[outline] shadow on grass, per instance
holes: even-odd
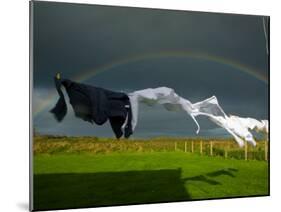
[[[211,185],[220,185],[222,184],[218,181],[213,179],[212,178],[224,175],[226,176],[235,177],[234,172],[236,172],[239,170],[231,168],[226,168],[228,169],[224,169],[212,172],[207,173],[203,175],[199,175],[192,177],[181,179],[186,183],[190,181],[198,181],[207,183]]]
[[[148,203],[166,202],[190,200],[191,196],[186,189],[185,184],[191,181],[198,181],[205,182],[212,185],[220,185],[221,183],[213,179],[218,176],[223,175],[235,177],[233,173],[238,170],[225,169],[196,176],[182,179],[181,176],[181,169],[173,169],[169,170],[134,171],[118,172],[86,173],[70,173],[38,174],[34,175],[34,210],[60,209],[71,208],[91,207],[117,205],[122,205]]]
[[[181,169],[173,169],[171,170],[132,171],[122,172],[83,173],[38,174],[34,175],[34,206],[35,210],[55,209],[102,206],[111,205],[120,205],[133,204],[163,202],[185,200],[191,199],[185,188],[184,183],[181,179]]]

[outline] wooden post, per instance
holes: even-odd
[[[191,151],[193,154],[194,150],[194,143],[195,142],[191,141]]]
[[[268,159],[268,145],[267,138],[264,142],[264,149],[265,155],[264,153],[265,161],[269,160]]]
[[[229,145],[228,143],[224,150],[224,152],[225,150],[224,155],[227,160],[228,155],[228,151]]]
[[[246,161],[248,158],[248,151],[247,142],[245,142],[244,149],[244,157]]]
[[[213,143],[214,142],[210,141],[210,155],[213,156]]]
[[[187,142],[185,142],[185,152],[187,152]]]
[[[201,139],[200,141],[200,152],[201,156],[203,152],[203,143]]]

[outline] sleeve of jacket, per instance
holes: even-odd
[[[65,116],[67,112],[67,106],[65,100],[64,95],[61,89],[61,79],[55,78],[54,77],[55,85],[57,91],[59,95],[59,98],[54,108],[53,108],[49,111],[54,114],[54,116],[58,122],[62,121]]]
[[[108,115],[109,105],[108,100],[105,94],[102,89],[96,88],[91,88],[90,92],[89,90],[90,95],[89,96],[91,104],[91,115],[93,120],[96,124],[101,125],[105,123],[108,119]]]

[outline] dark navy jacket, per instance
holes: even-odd
[[[116,137],[118,138],[122,137],[123,133],[121,128],[125,121],[127,116],[127,123],[124,131],[124,135],[127,139],[132,133],[132,129],[131,124],[132,116],[131,107],[130,103],[129,98],[125,93],[119,92],[115,92],[101,88],[88,85],[80,83],[77,83],[67,79],[57,79],[55,76],[55,85],[57,90],[60,97],[54,108],[50,112],[54,114],[55,118],[59,121],[62,121],[67,112],[67,107],[63,93],[61,89],[62,84],[64,86],[69,97],[70,103],[72,106],[76,117],[78,117],[86,121],[100,125],[104,124],[108,120],[109,120]]]

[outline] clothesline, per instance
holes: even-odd
[[[224,129],[232,136],[241,148],[247,142],[254,146],[257,144],[250,130],[254,130],[258,132],[268,133],[268,120],[262,120],[260,121],[253,118],[246,118],[235,116],[228,116],[219,104],[216,95],[199,102],[192,103],[188,100],[178,95],[173,89],[166,87],[151,88],[140,90],[127,94],[120,92],[116,92],[93,86],[75,82],[67,79],[61,79],[58,75],[55,79],[55,84],[60,98],[55,106],[50,112],[53,113],[57,121],[62,121],[67,112],[67,107],[61,87],[64,86],[75,114],[75,116],[91,123],[95,123],[102,126],[109,119],[113,131],[117,139],[124,135],[127,139],[135,131],[138,120],[139,103],[152,106],[156,104],[162,104],[167,111],[183,111],[193,119],[197,127],[197,135],[200,131],[200,126],[195,117],[204,116],[217,125]]]

